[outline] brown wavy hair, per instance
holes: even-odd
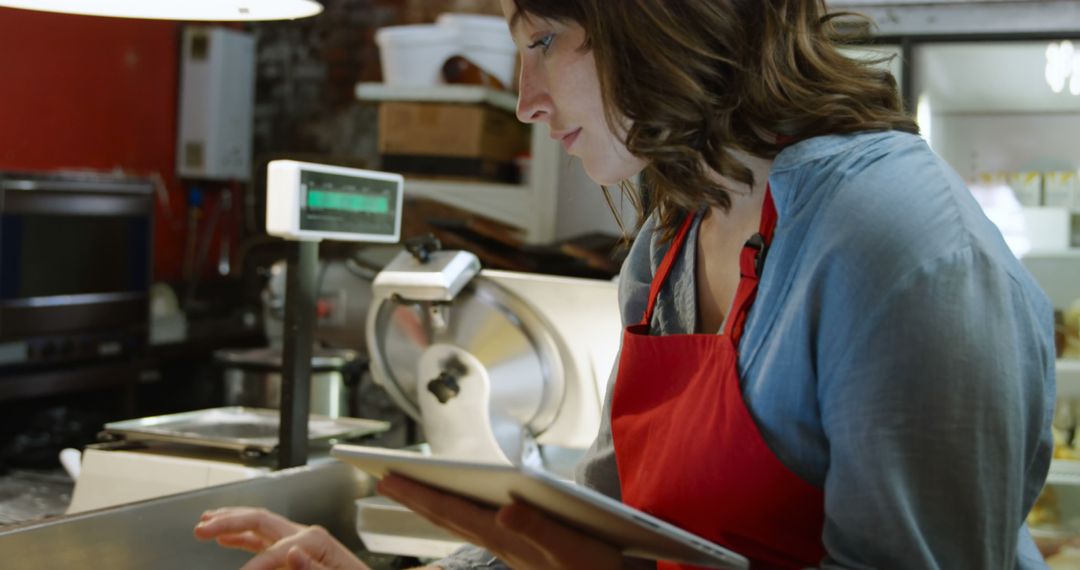
[[[731,180],[753,185],[752,172],[733,157],[732,149],[771,160],[782,148],[775,135],[793,139],[870,130],[898,130],[917,133],[919,128],[903,110],[894,76],[874,65],[882,60],[856,60],[842,54],[838,47],[865,41],[870,21],[852,13],[828,13],[823,0],[513,0],[521,18],[536,17],[579,24],[585,31],[586,42],[581,48],[593,51],[609,125],[631,120],[625,143],[629,151],[647,162],[641,180],[648,205],[644,208],[625,184],[622,189],[638,209],[639,222],[656,210],[663,237],[670,239],[682,218],[708,204],[729,210],[731,202],[727,189],[709,176],[709,169]]]

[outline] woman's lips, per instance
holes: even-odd
[[[578,137],[582,129],[579,128],[572,131],[557,136],[564,149],[568,152]]]

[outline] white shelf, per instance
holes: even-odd
[[[485,103],[506,111],[515,112],[517,103],[516,94],[475,85],[400,86],[366,82],[356,84],[355,93],[358,99],[368,101],[401,101],[424,102],[469,103]]]

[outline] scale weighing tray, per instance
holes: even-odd
[[[102,436],[107,439],[122,439],[130,441],[151,441],[177,443],[212,448],[236,450],[243,454],[264,455],[273,453],[277,449],[280,414],[279,410],[233,406],[200,410],[107,423]],[[387,431],[390,427],[389,422],[367,419],[310,415],[308,427],[310,444],[328,446],[332,441],[356,438]]]

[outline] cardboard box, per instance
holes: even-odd
[[[439,103],[387,101],[380,104],[379,115],[379,152],[384,155],[433,156],[489,159],[499,161],[512,161],[517,154],[528,152],[530,131],[527,125],[521,124],[512,113],[482,104]]]
[[[455,180],[475,180],[513,184],[519,184],[521,180],[520,170],[514,162],[479,158],[436,156],[383,154],[381,168],[387,171],[422,177]]]

